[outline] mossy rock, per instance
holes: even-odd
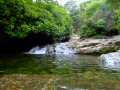
[[[120,46],[118,46],[114,45],[116,46],[106,47],[102,48],[99,52],[101,54],[105,53],[104,54],[106,53],[118,51],[120,48]]]

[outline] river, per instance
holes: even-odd
[[[0,56],[0,90],[120,90],[120,86],[119,88],[120,82],[120,74],[119,70],[113,70],[110,68],[104,68],[104,66],[100,64],[103,63],[99,60],[99,56],[85,55],[81,55],[66,53],[68,54],[55,54],[49,55],[44,54],[40,55],[41,54],[33,54],[9,55],[4,55]]]

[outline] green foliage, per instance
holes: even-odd
[[[89,25],[85,25],[81,27],[80,34],[81,37],[90,37],[96,35],[96,32],[94,28],[93,30],[92,26],[90,29]]]
[[[107,2],[109,5],[109,6],[113,12],[114,14],[114,19],[115,21],[114,28],[116,31],[117,29],[120,34],[120,1],[118,0],[107,0]]]
[[[105,28],[106,24],[105,20],[101,19],[100,19],[96,22],[95,26],[98,28]]]
[[[117,0],[116,1],[104,0],[92,0],[87,2],[86,2],[82,4],[81,3],[80,10],[80,19],[81,23],[80,28],[80,33],[81,33],[80,35],[88,37],[99,35],[115,35],[120,33],[120,22],[119,24],[120,19],[119,19],[120,17],[120,15],[119,10],[120,12],[119,5],[117,9],[116,6],[114,8],[115,3],[120,4],[120,2],[117,2]],[[113,9],[112,7],[113,4]],[[89,25],[87,24],[90,23]]]
[[[68,0],[64,6],[68,11],[69,12],[72,19],[72,24],[73,28],[72,32],[77,34],[80,28],[80,14],[79,7],[76,2],[75,0]]]
[[[119,45],[115,45],[110,47],[105,47],[100,50],[99,54],[103,54],[113,52],[115,52],[120,49],[120,46]]]
[[[45,32],[49,35],[50,35],[56,40],[61,39],[65,36],[69,35],[70,34],[71,26],[71,20],[69,16],[65,10],[61,7],[54,3],[50,2],[44,2],[40,1],[35,3],[35,1],[33,4],[32,0],[1,0],[0,3],[0,26],[1,30],[2,30],[10,36],[12,37],[21,38],[27,37],[30,33],[36,33]]]

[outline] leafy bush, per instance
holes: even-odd
[[[94,25],[95,31],[96,29],[96,34],[105,34],[106,30],[106,24],[105,20],[101,19],[100,19],[97,21],[96,22]]]
[[[0,0],[0,29],[6,33],[11,37],[21,38],[25,38],[25,37],[29,36],[30,33],[36,33],[45,32],[49,35],[50,35],[56,40],[60,40],[66,36],[68,36],[70,34],[71,26],[71,20],[65,9],[61,7],[54,3],[39,2],[33,3],[32,0]]]
[[[96,28],[105,28],[106,24],[105,20],[101,19],[99,19],[96,23],[96,25],[95,23]]]
[[[95,29],[89,26],[89,25],[85,25],[81,27],[80,34],[81,37],[90,37],[96,35],[96,33]]]
[[[119,6],[120,4],[118,0],[117,1],[103,0],[93,0],[86,2],[80,5],[81,8],[80,13],[80,19],[81,23],[80,28],[80,36],[89,37],[98,35],[105,36],[105,35],[108,36],[116,35],[120,34],[120,8]],[[118,6],[118,9],[115,4],[115,2]],[[90,23],[89,25],[87,24]],[[112,6],[113,4],[113,8]]]

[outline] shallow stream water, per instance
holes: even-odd
[[[53,45],[49,45],[43,48],[35,47],[25,54],[19,55],[0,55],[0,90],[120,90],[120,68],[116,68],[114,64],[111,64],[111,62],[105,62],[100,60],[99,56],[83,55],[79,55],[75,54],[75,50],[69,47],[69,43],[59,43],[61,44],[57,44],[57,46]],[[111,68],[111,65],[114,65],[114,68]]]
[[[114,70],[103,68],[103,64],[101,67],[101,61],[100,61],[98,56],[82,55],[74,55],[70,54],[72,55],[55,55],[51,56],[45,55],[11,55],[13,56],[9,55],[1,56],[0,59],[0,90],[120,90],[120,72]]]

